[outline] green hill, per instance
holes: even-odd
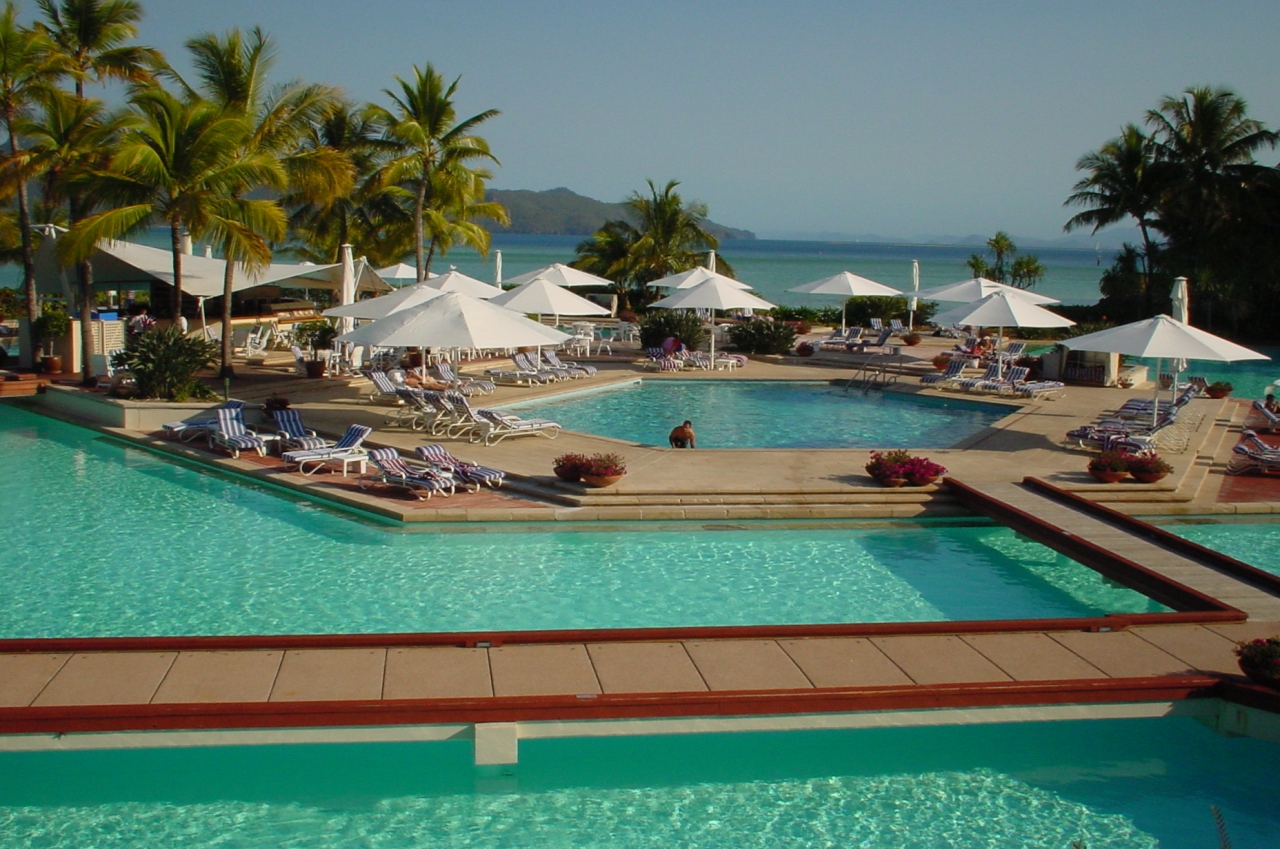
[[[488,190],[487,199],[501,203],[509,211],[511,222],[509,227],[491,226],[493,232],[551,235],[590,235],[608,220],[628,217],[623,205],[607,203],[583,196],[563,187],[544,191],[518,190]],[[756,234],[746,230],[731,228],[708,221],[705,229],[721,240],[754,239]]]

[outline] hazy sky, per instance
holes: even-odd
[[[146,0],[141,40],[161,48],[181,67],[184,40],[199,32],[262,25],[279,48],[278,75],[337,84],[358,100],[380,99],[393,77],[429,60],[448,77],[462,76],[458,100],[463,116],[494,107],[503,113],[482,131],[503,163],[492,184],[495,188],[568,188],[612,202],[652,180],[680,179],[684,195],[709,203],[712,219],[769,236],[832,233],[984,235],[1002,228],[1016,235],[1054,237],[1070,213],[1060,206],[1077,177],[1073,163],[1168,95],[1198,84],[1227,85],[1248,100],[1253,117],[1280,126],[1280,91],[1276,47],[1280,31],[1280,1],[1220,0],[1213,2],[849,2],[486,2],[482,0]]]

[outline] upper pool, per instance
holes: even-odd
[[[522,415],[552,418],[568,429],[649,445],[666,446],[671,428],[685,420],[693,421],[699,448],[939,448],[950,447],[1011,413],[1008,407],[958,399],[880,391],[864,392],[819,382],[736,380],[660,380],[643,380],[557,398],[510,405]]]
[[[683,525],[664,531],[640,523],[576,532],[549,526],[466,526],[477,533],[407,532],[318,507],[310,502],[175,463],[74,426],[0,404],[0,504],[27,506],[8,511],[0,567],[0,637],[401,632],[956,620],[1083,616],[1163,610],[1157,603],[1002,527],[985,523],[763,530]]]

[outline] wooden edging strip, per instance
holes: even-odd
[[[1112,508],[1055,486],[1041,479],[1029,476],[1023,479],[1024,484],[1054,499],[1096,516],[1156,543],[1199,561],[1263,590],[1280,596],[1280,576],[1272,574]]]
[[[1178,611],[1191,612],[1232,612],[1235,620],[1246,620],[1246,614],[1208,595],[1186,586],[1088,540],[1064,530],[1051,523],[989,495],[954,478],[945,479],[963,505],[1008,526],[1053,549]]]
[[[1197,675],[1140,678],[827,689],[460,699],[87,706],[0,708],[0,734],[97,732],[101,731],[362,726],[421,724],[736,716],[1034,705],[1168,701],[1217,695],[1222,682],[1215,676]]]

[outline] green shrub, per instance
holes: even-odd
[[[707,333],[701,318],[692,311],[659,309],[649,311],[639,321],[639,331],[642,348],[659,348],[665,339],[671,337],[678,338],[689,350],[700,350],[707,341]]]
[[[136,382],[139,396],[145,398],[162,398],[174,401],[183,401],[193,398],[203,400],[217,398],[216,394],[195,378],[198,372],[213,365],[218,359],[220,352],[218,344],[199,337],[186,337],[174,326],[135,335],[127,340],[125,350],[115,355],[113,366],[131,371]]]
[[[25,302],[21,293],[18,289],[0,285],[0,320],[20,318],[26,314]]]
[[[852,326],[870,326],[870,318],[880,318],[887,323],[891,319],[897,318],[905,324],[910,314],[908,297],[853,297],[848,299],[846,309],[847,323]],[[937,302],[919,300],[914,317],[915,326],[927,325],[938,310]]]
[[[43,348],[46,344],[65,336],[70,330],[70,320],[68,315],[59,308],[46,304],[41,315],[32,324],[31,330],[35,347]]]
[[[789,352],[795,343],[796,335],[795,329],[785,323],[753,319],[731,326],[729,330],[729,338],[737,349],[752,354],[783,354]]]
[[[300,347],[310,347],[313,359],[317,359],[317,351],[323,349],[329,349],[338,333],[338,329],[326,320],[313,320],[295,325],[294,330],[295,339]]]
[[[801,307],[781,305],[775,307],[769,311],[769,315],[776,321],[794,321],[805,322],[812,325],[821,325],[828,326],[839,325],[841,320],[841,312],[839,307],[822,307],[818,308],[802,306]]]

